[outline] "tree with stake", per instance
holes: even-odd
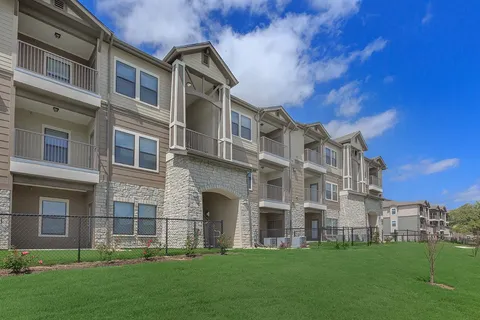
[[[428,235],[427,236],[427,240],[425,244],[425,254],[428,260],[429,264],[429,269],[430,275],[429,282],[431,285],[435,285],[435,279],[434,281],[435,273],[435,264],[438,256],[440,252],[443,247],[443,244],[440,244],[440,240],[435,228],[434,227],[433,233]]]

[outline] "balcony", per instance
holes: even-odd
[[[92,68],[48,51],[23,41],[18,41],[18,49],[17,64],[14,76],[16,83],[40,91],[45,94],[56,96],[91,106],[100,107],[101,99],[98,93],[98,71]]]
[[[259,184],[259,207],[276,209],[283,210],[289,210],[290,206],[289,201],[290,201],[289,194],[287,190],[281,187],[273,185],[265,184]]]
[[[286,152],[286,146],[279,142],[268,138],[264,136],[260,138],[260,149],[259,160],[262,161],[283,167],[289,167],[289,161],[285,154]]]
[[[221,142],[220,140],[198,132],[186,128],[185,133],[186,131],[185,141],[187,150],[192,150],[196,152],[214,157],[221,158],[220,152],[221,148],[220,146]]]
[[[369,190],[373,190],[379,192],[383,192],[382,183],[381,179],[380,178],[376,176],[370,175],[369,180]]]
[[[303,163],[304,170],[307,170],[314,173],[321,174],[325,174],[327,171],[324,165],[322,154],[316,151],[309,149],[305,149],[304,152],[304,165]]]
[[[97,154],[96,147],[92,145],[58,137],[20,129],[15,129],[15,140],[14,155],[11,159],[10,170],[14,173],[79,182],[93,184],[99,183],[99,176]]]
[[[323,197],[323,193],[319,190],[311,188],[305,188],[304,208],[306,209],[325,210],[328,208],[327,207],[324,203]]]

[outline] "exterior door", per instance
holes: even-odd
[[[319,231],[319,220],[312,220],[312,240],[314,240],[318,239]]]
[[[310,185],[310,200],[314,202],[319,202],[318,191],[318,183],[315,183]]]

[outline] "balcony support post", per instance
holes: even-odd
[[[223,85],[221,90],[222,107],[221,122],[221,126],[220,149],[220,157],[226,160],[232,160],[232,142],[231,119],[231,104],[230,87],[226,85]]]
[[[171,92],[171,101],[170,116],[169,135],[170,139],[169,144],[170,149],[185,150],[186,108],[185,83],[185,63],[180,60],[176,60],[173,64]]]

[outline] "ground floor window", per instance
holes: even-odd
[[[117,235],[134,235],[134,203],[119,202],[115,201],[114,204],[114,214],[113,229],[113,233]]]
[[[156,235],[156,212],[157,208],[155,205],[139,204],[138,207],[138,235]]]
[[[331,236],[334,235],[338,235],[338,219],[328,218],[326,218],[326,234]]]
[[[67,199],[40,198],[40,213],[41,217],[40,230],[40,235],[45,236],[68,236],[68,222],[67,218],[69,209],[69,203]]]

